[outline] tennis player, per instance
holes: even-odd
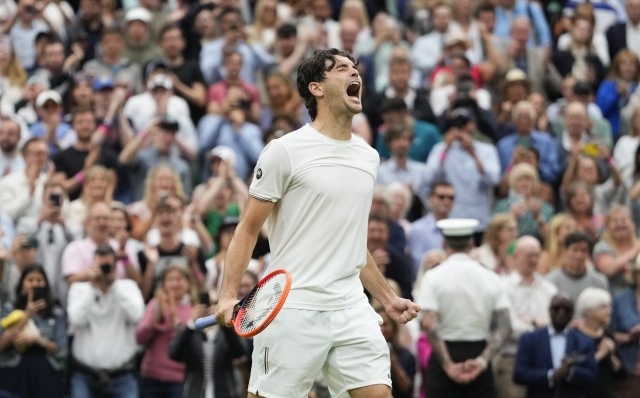
[[[366,249],[368,219],[379,162],[379,154],[351,131],[352,117],[361,111],[362,82],[353,58],[347,52],[331,49],[317,52],[299,66],[297,85],[313,122],[270,143],[261,154],[254,172],[249,201],[229,247],[216,315],[220,323],[230,326],[238,285],[247,266],[259,232],[267,217],[272,260],[268,270],[287,269],[292,277],[292,287],[284,306],[271,325],[255,337],[248,397],[283,398],[306,398],[318,374],[322,372],[333,398],[391,398],[391,388],[389,349],[380,331],[381,319],[370,306],[363,291],[363,286],[382,304],[393,319],[404,324],[416,317],[420,310],[419,305],[395,296]]]

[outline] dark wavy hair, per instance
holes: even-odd
[[[50,316],[54,307],[54,301],[52,296],[49,282],[44,268],[38,264],[31,264],[26,267],[22,273],[19,282],[15,288],[16,300],[14,304],[15,309],[25,310],[28,303],[28,295],[22,291],[22,286],[26,277],[31,273],[36,272],[41,274],[45,281],[45,296],[46,306],[42,311],[43,314]]]
[[[332,49],[316,51],[313,56],[303,61],[298,68],[297,83],[298,92],[304,100],[312,122],[317,117],[317,100],[310,91],[308,85],[313,82],[323,82],[325,79],[325,74],[330,71],[336,66],[337,62],[336,56],[341,56],[347,58],[357,66],[358,62],[347,52],[333,48]],[[326,61],[329,61],[328,65]]]

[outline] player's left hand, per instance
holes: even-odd
[[[405,324],[417,317],[420,311],[420,306],[407,299],[397,297],[386,306],[385,305],[385,310],[390,317],[401,324]]]

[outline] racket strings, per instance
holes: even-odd
[[[277,274],[267,280],[248,297],[243,307],[244,312],[240,320],[239,331],[242,333],[248,333],[258,328],[269,316],[276,307],[282,296],[287,279],[286,275],[282,274]]]

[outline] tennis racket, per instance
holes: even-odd
[[[291,276],[289,272],[285,270],[276,270],[263,277],[259,282],[234,308],[232,323],[238,335],[244,338],[250,338],[262,332],[273,320],[279,312],[283,305],[289,293],[291,285]],[[214,315],[197,319],[195,323],[196,329],[201,330],[215,325],[218,323]]]

